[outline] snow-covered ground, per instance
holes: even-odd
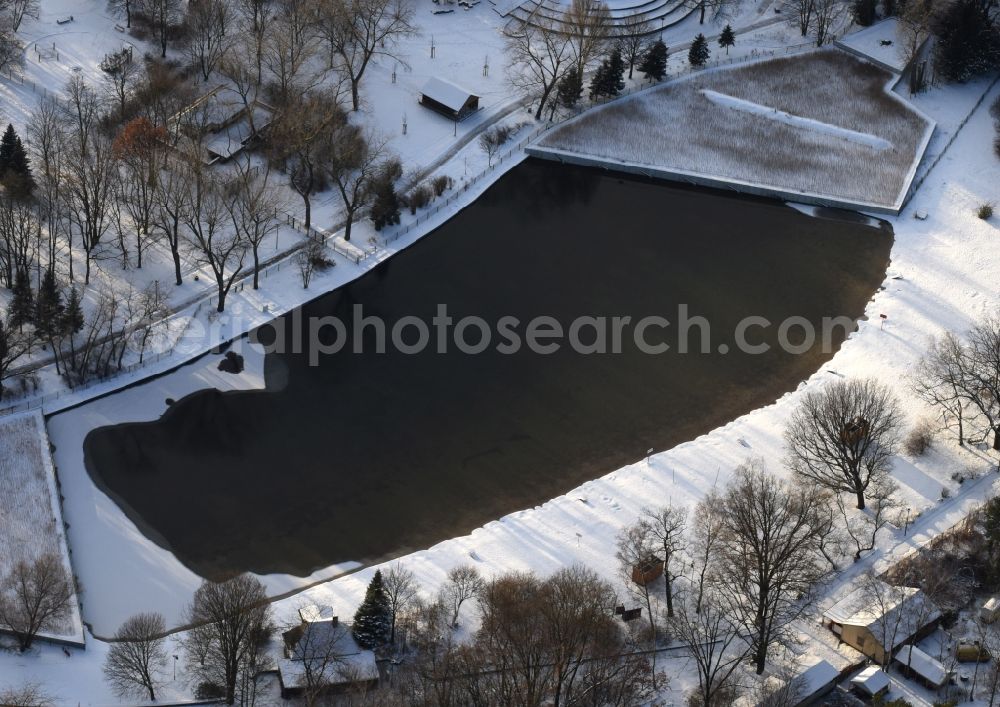
[[[61,559],[68,576],[72,577],[73,573],[59,501],[59,491],[49,451],[49,442],[41,413],[34,412],[0,418],[0,563],[3,572],[17,562],[33,562],[43,555],[51,555]],[[44,630],[41,635],[65,641],[82,644],[85,639],[78,601],[74,595],[69,614]]]
[[[804,383],[800,390],[695,440],[613,472],[538,507],[506,516],[471,533],[402,558],[429,595],[437,589],[450,567],[471,562],[486,574],[526,568],[543,574],[579,562],[614,577],[614,536],[647,505],[668,502],[694,504],[713,485],[725,483],[732,469],[750,454],[764,458],[775,473],[781,473],[781,429],[802,391],[839,376],[872,375],[898,384],[912,422],[929,412],[906,393],[902,380],[924,349],[928,336],[946,329],[961,330],[1000,303],[995,283],[1000,275],[1000,254],[994,225],[976,219],[975,206],[995,198],[1000,166],[991,151],[992,125],[985,106],[976,113],[894,225],[896,235],[890,276],[867,308],[868,319],[824,368]],[[51,418],[49,425],[66,498],[65,511],[76,568],[85,583],[84,616],[102,634],[110,634],[122,618],[139,609],[162,611],[175,624],[199,579],[139,532],[114,503],[93,486],[82,464],[82,439],[91,428],[124,420],[150,419],[162,413],[166,397],[178,398],[202,387],[259,388],[261,357],[244,347],[248,369],[238,377],[214,371],[218,358],[211,355],[164,377]],[[959,520],[974,503],[995,492],[995,475],[986,473],[995,460],[982,450],[962,451],[942,437],[934,454],[918,459],[899,458],[895,472],[903,502],[919,517],[904,539],[901,529],[886,533],[869,562],[875,563],[927,540]],[[0,685],[36,680],[48,686],[62,704],[115,704],[99,672],[106,644],[91,639],[87,651],[73,651],[71,659],[44,646],[26,657],[0,653]],[[248,327],[296,305],[305,295],[292,266],[268,276],[264,291],[235,293],[233,310]],[[915,102],[938,122],[941,132],[929,146],[933,158],[986,86],[979,81],[965,86],[936,88]],[[303,600],[331,606],[342,616],[352,615],[375,568],[371,567],[316,586],[276,605],[280,618],[287,618]],[[483,180],[380,254],[380,258],[410,243],[480,193],[488,180]],[[310,287],[314,294],[344,283],[371,266],[342,261]],[[474,143],[452,158],[445,169],[457,177],[478,172],[486,161]],[[693,677],[687,660],[664,661],[673,683],[668,699],[677,703]],[[837,653],[836,641],[817,632],[803,650],[822,656]],[[274,593],[309,580],[268,577],[263,579]],[[213,334],[221,341],[239,333],[240,325],[227,321]],[[950,479],[953,473],[972,471],[979,479],[959,486]],[[482,4],[472,11],[443,16],[472,24]],[[853,568],[829,588],[831,598],[851,580]],[[344,567],[317,572],[313,579],[339,574]],[[449,37],[435,38],[438,58]],[[929,214],[924,222],[911,218],[918,209]],[[890,316],[883,330],[877,324],[881,313]],[[951,489],[951,499],[941,500],[943,487]],[[457,73],[440,75],[466,83]],[[186,695],[180,686],[169,696]],[[466,37],[466,52],[476,43]]]

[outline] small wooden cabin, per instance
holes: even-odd
[[[419,102],[423,105],[453,120],[459,121],[478,111],[480,97],[453,83],[437,78],[432,78],[423,86]]]
[[[664,568],[664,561],[653,554],[632,566],[631,577],[634,582],[641,586],[647,585],[662,576]]]

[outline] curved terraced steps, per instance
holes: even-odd
[[[647,0],[640,2],[636,0],[621,0],[615,8],[609,8],[612,29],[623,27],[626,19],[640,14],[648,24],[649,29],[641,34],[656,34],[667,28],[677,25],[698,11],[698,7],[686,7],[684,0]],[[543,20],[547,25],[552,24],[566,33],[572,33],[572,29],[562,18],[567,6],[555,0],[528,0],[510,10],[507,14],[511,22],[523,22],[536,27]]]

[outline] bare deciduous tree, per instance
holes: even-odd
[[[265,34],[262,57],[264,65],[273,80],[269,88],[272,99],[280,109],[294,103],[319,83],[321,74],[310,70],[310,64],[316,50],[316,19],[312,3],[308,0],[284,0],[277,4],[277,12],[270,22],[272,26]]]
[[[725,704],[725,699],[733,696],[732,677],[748,654],[748,647],[740,638],[737,628],[730,622],[723,604],[710,592],[702,601],[700,608],[696,609],[687,599],[681,599],[676,613],[669,623],[674,636],[687,646],[698,673],[698,704],[708,707]]]
[[[571,51],[576,71],[582,76],[593,61],[602,54],[608,41],[612,36],[612,16],[606,3],[600,1],[582,0],[572,0],[564,13],[562,31],[569,35]]]
[[[231,34],[231,10],[228,0],[199,0],[188,5],[186,24],[189,33],[187,39],[187,51],[192,63],[198,66],[203,80],[207,81],[213,71],[228,50]]]
[[[635,64],[640,61],[646,50],[646,35],[652,30],[652,25],[645,15],[637,13],[628,16],[615,26],[614,43],[624,61],[628,66],[628,78],[632,80]]]
[[[225,311],[226,297],[243,270],[248,244],[241,232],[231,226],[221,184],[216,176],[210,173],[200,164],[196,165],[192,163],[189,173],[192,177],[187,193],[187,207],[183,218],[186,229],[186,236],[196,262],[209,268],[215,280],[217,289],[217,312]]]
[[[261,657],[262,648],[274,630],[270,608],[263,585],[253,575],[243,574],[222,583],[204,582],[195,593],[187,618],[192,627],[185,639],[190,671],[199,679],[221,687],[224,693],[226,704],[233,704],[241,690],[249,689],[249,683],[255,679]]]
[[[181,0],[138,0],[137,5],[152,28],[159,42],[161,50],[161,58],[165,58],[168,42],[172,29],[180,23],[182,17]]]
[[[865,509],[865,492],[871,483],[885,478],[891,469],[892,458],[899,443],[902,414],[897,400],[887,387],[871,379],[830,382],[823,390],[808,392],[789,422],[785,432],[788,466],[798,477],[838,492],[855,493],[858,509]]]
[[[25,17],[29,17],[36,20],[39,18],[40,0],[3,0],[0,3],[0,12],[9,18],[11,27],[15,33],[18,31]]]
[[[811,26],[815,36],[817,46],[822,46],[829,40],[831,32],[848,12],[848,3],[843,0],[812,0],[814,4]]]
[[[56,703],[54,698],[39,685],[34,683],[30,683],[17,687],[10,687],[0,691],[0,703],[6,707],[55,707]]]
[[[331,157],[331,137],[337,126],[346,122],[346,117],[337,102],[337,97],[320,92],[300,96],[281,112],[269,130],[272,149],[271,159],[288,174],[291,187],[303,199],[305,212],[304,226],[307,231],[311,225],[311,195],[318,186],[323,167]]]
[[[406,64],[396,50],[397,41],[417,33],[413,21],[413,10],[410,0],[337,0],[328,4],[326,21],[322,25],[331,51],[339,60],[339,67],[350,80],[353,111],[360,108],[360,84],[368,66],[374,57],[383,57]]]
[[[333,133],[331,149],[325,166],[328,175],[340,194],[346,217],[344,239],[350,241],[353,223],[358,212],[370,203],[374,195],[373,185],[389,158],[386,140],[369,134],[344,120],[338,124]]]
[[[141,613],[128,618],[117,630],[108,651],[103,668],[105,677],[119,696],[133,695],[148,696],[151,701],[156,699],[155,690],[164,682],[162,671],[168,660],[165,645],[166,624],[162,615],[155,613]]]
[[[789,23],[798,28],[802,37],[806,37],[813,23],[813,17],[815,10],[815,0],[782,0],[781,10],[788,18]]]
[[[59,557],[53,554],[44,554],[33,561],[19,560],[8,572],[0,586],[0,625],[14,636],[21,651],[30,649],[39,632],[51,628],[70,614],[74,594],[73,581]]]
[[[414,573],[400,563],[396,563],[385,573],[383,586],[389,602],[391,619],[390,630],[390,645],[395,646],[397,625],[401,616],[413,603],[417,597],[417,585]]]
[[[868,507],[865,511],[851,513],[845,503],[843,494],[835,493],[834,500],[843,522],[843,527],[855,548],[854,561],[859,561],[863,553],[870,551],[875,547],[878,533],[889,523],[889,514],[899,506],[893,496],[898,487],[888,478],[875,482],[870,490]]]
[[[152,213],[152,223],[166,241],[170,250],[174,267],[175,284],[180,286],[183,282],[182,278],[180,248],[182,241],[182,225],[187,220],[188,210],[188,183],[189,172],[181,161],[174,161],[166,165],[156,183],[154,194],[154,209]]]
[[[962,343],[954,334],[949,332],[932,341],[929,350],[922,358],[909,380],[911,389],[925,402],[940,409],[943,422],[946,426],[957,425],[959,445],[965,443],[964,415],[966,400],[963,391],[964,348]]]
[[[277,212],[280,202],[279,193],[270,182],[270,167],[253,167],[248,159],[244,162],[237,161],[235,168],[235,179],[229,183],[229,197],[225,201],[234,227],[248,245],[251,251],[253,260],[253,289],[259,289],[260,258],[259,251],[264,240],[278,229]]]
[[[969,333],[963,382],[967,401],[980,413],[989,431],[993,433],[993,449],[1000,451],[1000,316],[993,315],[986,318],[974,327]]]
[[[719,542],[718,561],[713,569],[713,586],[730,617],[752,648],[752,656],[758,675],[763,673],[770,647],[785,638],[789,627],[808,607],[810,590],[820,576],[815,510],[819,500],[811,490],[799,487],[792,488],[766,471],[761,462],[752,459],[737,470],[733,479],[718,499],[722,529]]]
[[[571,66],[574,54],[569,37],[563,33],[557,21],[538,15],[530,22],[515,18],[505,28],[504,33],[507,53],[509,58],[508,76],[512,85],[538,98],[539,102],[535,115],[535,119],[541,119],[545,105],[559,81]]]
[[[467,601],[476,597],[484,588],[485,582],[477,569],[470,565],[459,565],[448,572],[446,584],[441,589],[441,600],[448,608],[451,613],[451,626],[457,626],[461,607]]]
[[[722,507],[718,492],[715,488],[701,500],[696,508],[691,528],[691,542],[693,561],[692,569],[696,574],[696,594],[693,611],[700,612],[711,567],[716,558],[723,524],[719,512]]]
[[[674,581],[680,574],[677,565],[686,547],[685,533],[688,516],[687,507],[665,506],[657,509],[647,508],[643,510],[643,518],[648,523],[652,536],[657,542],[664,561],[664,594],[667,610],[667,617],[673,617]]]
[[[619,574],[624,584],[632,595],[643,604],[646,612],[650,635],[650,641],[655,645],[658,629],[652,594],[651,582],[635,581],[633,577],[637,568],[642,568],[655,557],[657,542],[650,525],[644,518],[634,524],[623,529],[619,534],[616,541],[616,558],[618,562]],[[655,674],[655,650],[651,655],[652,666]]]

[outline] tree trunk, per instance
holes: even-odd
[[[253,250],[253,261],[254,265],[253,282],[253,289],[255,290],[259,289],[259,272],[260,268],[259,263],[258,246],[254,243]]]
[[[864,490],[856,489],[857,504],[857,508],[860,510],[864,510],[866,508],[864,494]]]
[[[758,642],[759,644],[755,651],[754,659],[756,674],[759,675],[763,674],[766,666],[767,644],[763,641],[762,637],[758,637]]]
[[[669,575],[669,571],[665,570],[665,595],[667,607],[667,617],[673,617],[674,613],[672,595],[672,583]]]
[[[352,101],[353,111],[359,111],[359,80],[352,78],[351,81],[351,85]]]
[[[311,225],[311,209],[310,198],[308,192],[301,195],[304,202],[305,213],[304,222],[304,227],[308,235],[308,231]]]
[[[706,6],[704,0],[700,4],[700,13],[699,24],[704,24],[706,11]]]
[[[175,284],[179,287],[182,283],[181,264],[178,245],[176,242],[171,243],[171,253],[174,264],[175,278]]]
[[[353,210],[349,210],[347,214],[346,227],[345,225],[344,237],[345,241],[350,241],[351,234],[353,222],[354,212]]]

